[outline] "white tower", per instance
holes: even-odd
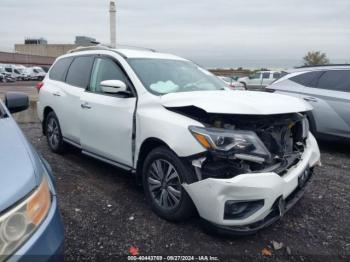
[[[110,43],[112,48],[116,48],[116,4],[115,0],[111,0],[110,3],[110,10],[109,8],[110,16]]]

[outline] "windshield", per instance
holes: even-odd
[[[157,59],[137,59],[128,59],[130,65],[138,76],[145,87],[152,93],[158,95],[177,92],[199,91],[212,90],[224,90],[224,84],[215,76],[206,70],[203,69],[191,62],[179,60]]]

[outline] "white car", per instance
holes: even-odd
[[[38,114],[50,148],[53,152],[62,153],[67,143],[77,147],[85,154],[134,173],[142,182],[147,199],[154,212],[165,219],[176,221],[187,219],[197,211],[202,219],[215,229],[234,234],[249,234],[279,219],[301,196],[315,166],[320,163],[320,152],[316,141],[309,131],[305,113],[312,108],[301,99],[275,94],[245,91],[226,91],[223,82],[206,70],[187,60],[173,55],[148,51],[92,47],[78,49],[57,59],[39,88]]]
[[[255,73],[246,77],[242,77],[238,79],[238,82],[242,83],[246,89],[260,89],[265,87],[269,85],[275,81],[276,80],[280,78],[281,74],[280,72],[274,71],[259,71]]]
[[[22,80],[23,78],[23,76],[20,70],[21,69],[18,69],[16,65],[5,65],[4,67],[6,74],[7,72],[10,76],[12,78],[16,80]]]

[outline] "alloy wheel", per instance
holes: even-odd
[[[52,148],[57,148],[57,147],[59,144],[60,140],[59,127],[57,122],[55,118],[51,118],[48,120],[47,129],[47,134],[49,142]]]
[[[174,166],[169,162],[163,159],[157,159],[152,162],[149,168],[147,179],[149,189],[152,197],[155,202],[162,208],[167,209],[171,209],[176,208],[179,204],[182,196],[181,185],[180,177]]]

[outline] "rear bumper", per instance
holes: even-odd
[[[220,231],[237,234],[251,234],[262,228],[267,226],[279,219],[284,212],[280,213],[278,206],[279,200],[285,203],[283,211],[287,211],[300,199],[304,192],[305,186],[301,188],[298,186],[299,182],[299,178],[308,167],[314,167],[320,160],[320,152],[315,138],[310,134],[306,147],[301,159],[298,164],[290,168],[286,174],[281,176],[273,172],[265,173],[259,173],[243,174],[230,179],[214,179],[210,178],[191,184],[183,184],[184,187],[192,199],[201,217],[207,225],[214,227]],[[248,216],[241,219],[224,219],[225,202],[230,201],[252,201],[255,200],[264,200],[263,206]]]

